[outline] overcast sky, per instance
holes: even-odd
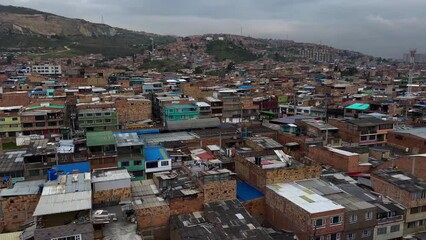
[[[0,4],[21,6],[28,7],[68,17],[79,18],[94,22],[101,22],[101,14],[105,23],[113,26],[162,34],[169,34],[182,36],[209,33],[227,33],[240,34],[242,26],[243,34],[255,37],[287,39],[304,42],[323,43],[334,47],[358,51],[377,56],[399,58],[411,48],[417,48],[419,52],[426,52],[426,0],[0,0]]]

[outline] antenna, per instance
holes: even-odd
[[[243,36],[243,27],[241,25],[241,34],[239,35]]]
[[[412,93],[412,87],[413,77],[415,61],[416,49],[411,49],[410,52],[410,62],[409,79],[407,85],[407,90],[406,95],[407,97],[411,97]]]
[[[104,19],[102,14],[101,17],[101,23],[104,24]]]

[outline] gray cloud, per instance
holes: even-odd
[[[163,34],[186,35],[209,33],[240,33],[240,28],[243,27],[243,34],[257,37],[290,39],[298,41],[328,44],[335,47],[359,51],[377,56],[390,57],[399,57],[410,48],[416,47],[421,53],[426,51],[425,41],[426,37],[426,17],[422,11],[426,6],[426,0],[359,0],[355,1],[333,0],[187,0],[64,0],[0,0],[0,4],[23,6],[74,18],[80,18],[99,23],[102,15],[107,24],[114,26]]]

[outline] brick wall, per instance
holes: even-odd
[[[207,203],[217,201],[224,201],[229,200],[236,199],[236,180],[229,180],[227,181],[221,182],[217,181],[204,184],[202,186],[204,194],[204,203]]]
[[[140,121],[153,118],[152,117],[152,104],[150,100],[140,100],[142,99],[135,100],[122,98],[118,98],[115,102],[116,110],[117,108],[118,118],[119,122]]]
[[[1,205],[3,214],[4,222],[4,231],[17,231],[19,226],[23,224],[27,220],[32,219],[32,216],[40,198],[40,195],[24,195],[26,196],[21,196],[5,197],[1,198]]]
[[[204,193],[200,193],[195,196],[197,197],[189,196],[186,198],[177,198],[169,199],[170,211],[170,215],[176,215],[187,214],[198,211],[202,211],[203,210],[204,198]]]
[[[136,209],[135,213],[138,225],[140,229],[144,230],[157,227],[161,227],[168,226],[170,214],[170,209],[168,205],[161,205],[163,206],[159,206],[148,208],[144,208]]]
[[[384,169],[391,168],[392,166],[404,172],[409,173],[417,177],[422,179],[426,179],[426,157],[411,157],[405,156],[407,157],[400,157],[391,161],[386,162],[378,167],[380,169]]]
[[[319,178],[321,174],[321,169],[320,165],[305,166],[297,168],[266,169],[262,169],[258,166],[248,161],[244,157],[236,156],[235,161],[235,171],[240,178],[245,181],[254,186],[264,193],[265,189],[265,186],[269,184],[288,182],[305,179],[312,178]]]
[[[118,189],[113,189],[101,191],[97,191],[93,192],[93,204],[102,204],[114,202],[119,202],[125,200],[127,200],[131,198],[131,189],[129,188],[116,188]]]
[[[260,223],[263,223],[265,219],[266,211],[266,201],[265,197],[260,197],[262,198],[259,198],[243,202],[242,203],[242,204],[247,211]]]
[[[407,147],[409,151],[409,152],[415,154],[417,154],[426,153],[426,139],[407,134],[400,134],[390,131],[387,135],[387,143],[392,146],[405,151]]]
[[[359,166],[359,155],[351,156],[342,155],[335,152],[331,151],[326,148],[322,147],[312,147],[308,149],[307,156],[316,162],[320,164],[332,166],[334,168],[343,171],[351,173],[358,172],[369,172],[372,166]]]
[[[342,140],[352,143],[359,143],[360,139],[360,135],[359,132],[351,130],[348,129],[348,123],[342,121],[338,119],[329,119],[328,123],[333,126],[337,127],[339,129],[338,132],[339,136],[343,139]]]

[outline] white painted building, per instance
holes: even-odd
[[[62,74],[61,67],[60,65],[52,65],[47,64],[43,65],[33,65],[32,68],[32,72],[34,72],[38,73],[42,75],[57,75]]]

